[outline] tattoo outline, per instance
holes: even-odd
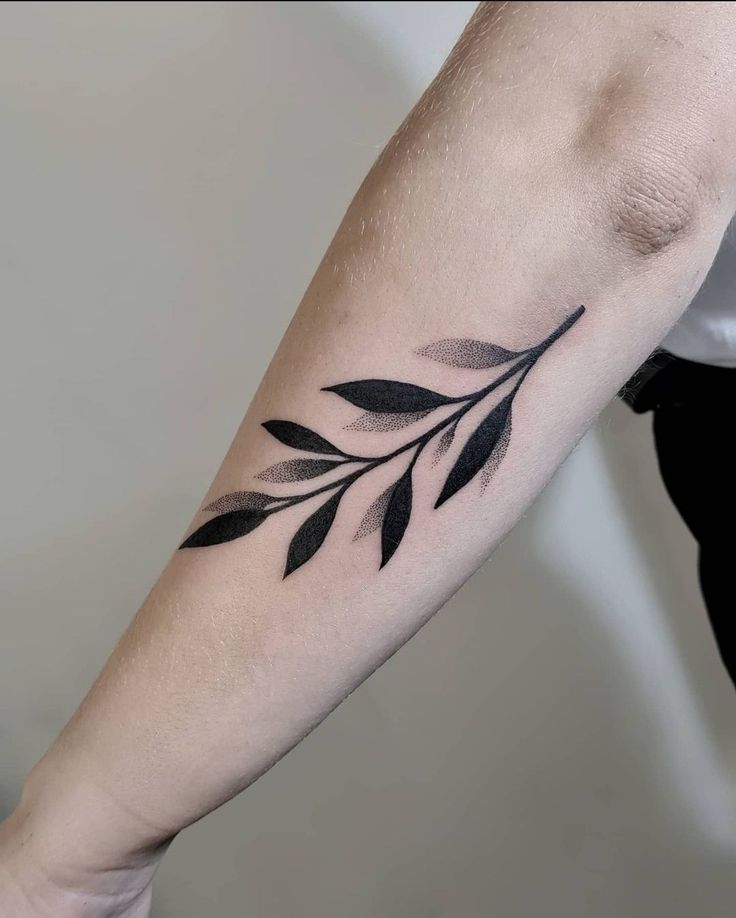
[[[353,539],[357,541],[381,528],[381,569],[392,559],[408,527],[412,511],[414,469],[424,449],[437,437],[432,466],[439,464],[453,445],[459,422],[472,409],[505,383],[514,380],[513,388],[488,411],[469,436],[452,465],[433,507],[438,508],[479,475],[483,490],[503,460],[511,437],[512,405],[519,388],[542,355],[577,322],[586,310],[581,305],[538,345],[516,352],[488,342],[457,338],[441,340],[415,350],[416,354],[457,368],[483,370],[511,364],[504,372],[476,391],[460,396],[449,396],[410,383],[379,379],[365,379],[324,387],[323,391],[334,393],[365,412],[345,428],[350,430],[389,431],[402,429],[447,406],[458,406],[423,433],[380,456],[361,456],[346,452],[305,426],[289,420],[270,420],[261,424],[279,443],[309,455],[277,462],[255,476],[258,480],[271,483],[289,483],[317,478],[343,466],[358,466],[346,475],[307,492],[278,497],[261,491],[237,491],[221,496],[203,509],[218,514],[191,533],[179,548],[203,547],[227,542],[250,533],[272,515],[324,494],[330,496],[299,526],[288,547],[284,579],[312,558],[322,545],[336,517],[341,500],[351,485],[365,474],[403,454],[413,451],[404,472],[370,504]]]

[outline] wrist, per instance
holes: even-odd
[[[19,827],[14,814],[0,826],[0,914],[21,918],[46,918],[50,915],[60,918],[148,918],[150,911],[152,872],[130,870],[123,874],[87,873],[82,877],[65,870],[63,883],[60,873],[55,875],[56,865],[46,865],[38,861],[23,828]]]
[[[57,782],[46,784],[43,775],[44,769],[37,766],[27,780],[17,807],[0,826],[0,913],[26,918],[52,914],[57,918],[107,918],[114,915],[129,918],[143,918],[149,914],[152,879],[169,842],[148,846],[132,844],[130,828],[112,804],[91,787],[60,788]]]
[[[76,877],[68,870],[56,873],[57,865],[47,865],[38,860],[26,832],[13,813],[0,827],[0,914],[21,918],[47,918],[50,914],[57,918],[111,918],[117,916],[128,918],[146,918],[150,914],[151,876],[129,870],[123,875],[86,873]]]

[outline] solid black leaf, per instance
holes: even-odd
[[[504,428],[492,453],[484,465],[480,473],[481,485],[481,491],[484,491],[499,468],[506,454],[510,441],[512,425],[512,416],[509,411]]]
[[[418,349],[416,353],[442,363],[459,368],[482,369],[494,367],[520,356],[521,352],[512,351],[495,344],[474,339],[460,338],[452,338],[438,341]]]
[[[452,398],[428,389],[408,383],[377,379],[369,379],[340,384],[326,388],[322,391],[334,392],[349,402],[367,411],[381,413],[401,413],[427,411],[452,402]]]
[[[295,534],[289,546],[284,574],[284,578],[311,559],[323,543],[335,518],[339,503],[344,491],[340,490],[313,513],[300,527]]]
[[[503,399],[483,420],[469,438],[449,474],[435,505],[436,508],[440,506],[467,484],[482,468],[501,441],[508,421],[513,395],[510,394]]]
[[[282,461],[273,465],[256,475],[258,479],[275,483],[293,482],[315,478],[329,471],[342,464],[341,460],[313,459],[302,458]]]
[[[246,509],[260,509],[277,500],[277,498],[261,492],[247,491],[237,491],[223,495],[203,508],[206,511],[215,512],[228,511]]]
[[[271,435],[284,444],[290,447],[308,452],[337,455],[345,455],[338,448],[315,432],[297,423],[284,420],[269,420],[262,425]]]
[[[383,522],[381,534],[381,543],[382,555],[380,568],[384,568],[397,549],[403,537],[409,522],[412,505],[412,478],[413,462],[393,488]]]
[[[180,548],[203,547],[227,542],[245,535],[252,531],[266,519],[268,514],[260,510],[250,509],[244,509],[227,512],[208,521],[196,530],[181,544]]]

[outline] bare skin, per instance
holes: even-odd
[[[602,407],[678,318],[706,274],[736,202],[733,155],[736,132],[736,14],[731,3],[482,4],[445,66],[368,174],[308,290],[204,502],[241,490],[259,490],[258,472],[292,455],[260,426],[269,419],[298,420],[357,456],[387,453],[410,438],[405,431],[344,430],[356,417],[356,407],[321,389],[355,379],[404,380],[453,397],[472,390],[475,371],[421,358],[415,350],[443,338],[474,338],[517,351],[538,344],[584,303],[586,311],[538,360],[514,399],[513,432],[505,455],[483,495],[471,483],[436,510],[434,505],[462,441],[435,465],[420,456],[415,466],[411,524],[383,570],[378,536],[351,542],[369,503],[406,468],[401,455],[366,475],[347,493],[324,543],[314,557],[283,580],[285,554],[295,531],[317,505],[304,500],[240,538],[219,545],[177,550],[69,725],[27,779],[22,799],[0,831],[0,914],[22,918],[141,918],[149,914],[152,875],[175,834],[252,783],[426,622],[486,558],[523,513]],[[201,509],[188,534],[212,517]]]

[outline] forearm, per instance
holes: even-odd
[[[445,69],[386,149],[359,192],[296,314],[202,507],[233,491],[267,492],[285,501],[249,531],[228,542],[178,550],[74,719],[31,777],[21,814],[42,858],[52,862],[71,816],[80,831],[65,837],[65,863],[102,871],[155,846],[246,786],[300,739],[427,620],[482,562],[518,519],[604,404],[678,317],[705,274],[735,204],[729,158],[735,128],[727,87],[733,79],[733,50],[722,37],[734,28],[728,5],[613,4],[527,5],[482,9]],[[461,414],[452,446],[435,461],[443,420],[467,404],[462,399],[392,431],[349,429],[362,410],[326,387],[363,379],[401,380],[456,399],[484,388],[516,363],[479,369],[457,368],[415,351],[447,338],[479,339],[523,354],[544,340],[583,303],[587,311],[548,348],[538,351],[497,393],[502,399],[528,369],[512,400],[513,423],[505,452],[481,494],[482,469],[445,501],[446,484],[465,445],[496,402],[492,391]],[[347,483],[324,541],[308,560],[289,548],[302,523],[338,491],[291,503],[287,498],[320,488],[324,479],[280,483],[256,477],[277,462],[312,455],[283,446],[260,425],[272,419],[288,419],[316,431],[352,457],[394,457],[374,464]],[[369,505],[412,467],[409,521],[352,541]],[[325,472],[327,484],[362,467],[356,463]],[[189,533],[214,517],[202,509]]]

